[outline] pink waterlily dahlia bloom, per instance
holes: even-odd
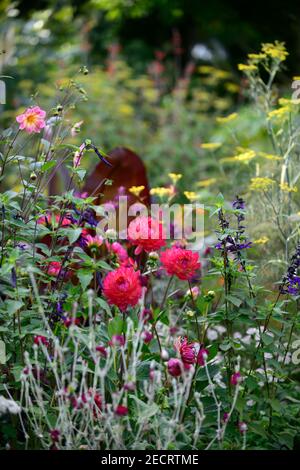
[[[147,252],[155,251],[159,249],[165,245],[165,241],[166,237],[165,232],[163,226],[161,222],[149,216],[139,216],[130,222],[128,229],[128,238],[131,243],[136,246],[135,255],[140,254],[143,250]]]
[[[17,116],[16,120],[19,124],[19,129],[24,130],[30,134],[34,133],[38,133],[46,126],[45,122],[46,112],[38,106],[27,108],[25,112]]]
[[[193,251],[174,246],[166,250],[161,253],[160,258],[162,264],[164,268],[169,275],[174,275],[182,280],[189,280],[195,275],[197,270],[201,267],[201,263],[199,261],[199,254]]]
[[[108,273],[103,282],[103,292],[109,303],[118,307],[123,311],[124,311],[130,306],[134,307],[138,302],[142,294],[142,286],[140,280],[140,272],[135,270],[131,267],[124,267],[122,266],[117,269]]]

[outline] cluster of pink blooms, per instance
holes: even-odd
[[[38,133],[44,128],[46,124],[45,122],[46,112],[38,106],[34,106],[26,109],[25,112],[17,116],[16,120],[19,124],[19,129],[25,131],[30,134],[34,133]]]
[[[171,376],[177,377],[181,375],[184,370],[189,370],[193,364],[197,364],[204,367],[206,361],[208,357],[208,350],[202,347],[197,343],[193,342],[189,343],[187,337],[178,337],[174,344],[175,350],[180,354],[180,359],[176,358],[171,358],[168,362],[168,370]]]

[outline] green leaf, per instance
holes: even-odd
[[[54,167],[55,167],[57,162],[54,160],[46,162],[42,165],[41,170],[43,172],[45,172]]]
[[[150,418],[155,415],[159,412],[159,408],[157,404],[153,403],[149,404],[151,405],[145,403],[139,399],[134,395],[131,396],[134,400],[136,404],[137,410],[138,422],[140,423]]]
[[[239,298],[232,295],[227,295],[227,300],[237,307],[241,307],[239,306],[241,305],[243,301]]]
[[[120,317],[116,317],[109,321],[108,326],[108,333],[110,338],[112,338],[113,335],[118,335],[122,334],[123,330],[123,321],[122,317],[118,316]]]
[[[24,305],[22,301],[8,300],[6,300],[7,310],[10,315],[12,315],[15,313]]]
[[[79,278],[82,289],[85,291],[88,286],[91,282],[93,277],[93,273],[89,271],[83,270],[78,270],[77,273],[78,278]]]

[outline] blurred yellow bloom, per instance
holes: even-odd
[[[282,191],[290,193],[293,192],[297,192],[298,190],[299,189],[295,186],[291,186],[293,187],[289,186],[289,184],[285,182],[284,183],[280,183],[280,187]]]
[[[229,91],[231,93],[238,93],[240,89],[239,85],[236,84],[232,82],[228,82],[224,84],[225,87],[227,91]]]
[[[197,185],[199,187],[208,187],[214,184],[217,180],[216,178],[208,178],[210,179],[203,180],[198,182]]]
[[[222,79],[226,79],[230,77],[231,77],[231,76],[230,72],[223,70],[219,69],[215,69],[214,74],[217,78]]]
[[[262,52],[274,59],[278,59],[280,61],[284,61],[288,55],[288,52],[286,51],[285,44],[284,42],[275,41],[275,43],[268,43],[262,44]]]
[[[257,66],[253,64],[238,64],[238,70],[243,71],[253,71],[257,70]]]
[[[238,114],[236,113],[232,113],[227,116],[223,117],[217,117],[216,120],[218,123],[226,123],[231,122],[237,118],[238,116]]]
[[[202,143],[200,144],[201,148],[211,150],[215,150],[222,146],[222,143],[214,143],[210,142],[212,143]]]
[[[280,160],[283,158],[277,155],[271,154],[264,152],[259,152],[258,155],[266,159],[271,160]]]
[[[170,173],[168,175],[172,181],[174,185],[182,178],[182,174]]]
[[[124,103],[125,104],[121,104],[118,108],[118,112],[123,115],[126,116],[132,116],[134,113],[134,109],[133,107],[129,105]]]
[[[202,65],[204,66],[199,66],[198,68],[199,72],[204,74],[213,73],[216,69],[214,67],[207,65]]]
[[[271,119],[280,119],[278,120],[285,118],[291,111],[290,105],[289,107],[288,105],[274,110],[268,113],[268,118]]]
[[[294,99],[280,98],[279,101],[278,101],[281,106],[286,106],[291,105],[291,106],[295,105],[299,105],[300,103],[300,99]]]
[[[189,199],[191,201],[197,200],[198,198],[198,197],[197,193],[190,191],[185,191],[184,194],[188,200]]]
[[[155,187],[150,190],[150,194],[153,195],[155,195],[162,198],[167,196],[169,197],[173,195],[174,194],[174,190],[173,188],[159,187]]]
[[[295,81],[300,80],[300,76],[294,76],[291,78]]]
[[[221,158],[221,162],[239,162],[247,164],[254,158],[255,158],[256,154],[253,150],[250,150],[239,154],[232,157],[226,157],[222,159]]]
[[[145,189],[145,186],[141,185],[142,186],[131,186],[133,187],[129,188],[129,192],[136,196],[137,197],[139,197],[140,193]]]
[[[270,178],[266,177],[258,177],[254,178],[251,178],[251,183],[249,187],[250,190],[253,191],[264,191],[269,189],[275,182],[275,181]]]
[[[264,236],[260,238],[255,240],[254,241],[255,244],[266,244],[269,240],[270,239],[266,236]]]

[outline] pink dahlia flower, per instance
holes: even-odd
[[[164,268],[169,275],[173,275],[177,276],[180,280],[190,280],[195,274],[197,270],[201,267],[201,263],[199,261],[199,254],[195,252],[181,248],[173,247],[168,249],[161,253],[160,258],[162,264]]]
[[[108,273],[103,282],[103,292],[109,303],[118,307],[124,312],[129,306],[135,306],[138,302],[142,294],[142,288],[140,280],[140,272],[130,267],[119,267],[119,268]]]
[[[24,130],[30,134],[35,133],[39,133],[45,126],[45,122],[46,112],[38,106],[33,106],[35,107],[28,108],[24,113],[17,116],[16,121],[20,124],[19,127],[20,130]]]
[[[147,252],[155,251],[159,249],[165,245],[165,240],[166,236],[161,222],[154,219],[149,216],[140,216],[135,219],[131,221],[128,227],[128,239],[132,244],[137,246],[134,254],[140,254],[143,250]]]

